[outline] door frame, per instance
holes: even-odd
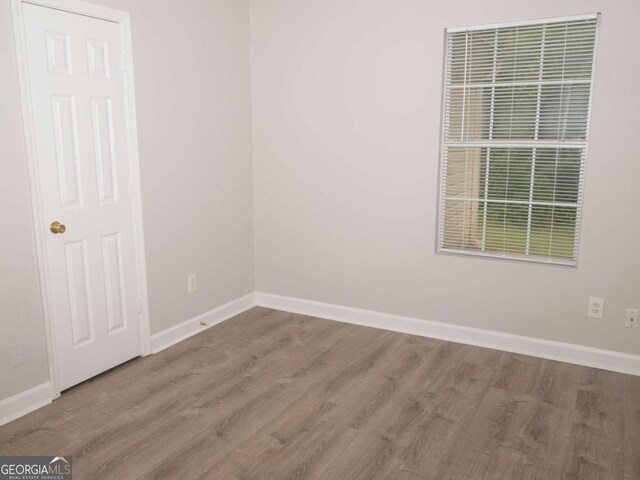
[[[18,71],[29,180],[39,279],[48,355],[49,372],[53,398],[60,396],[59,371],[59,363],[57,357],[51,293],[46,244],[47,227],[43,214],[43,203],[39,179],[39,170],[35,140],[34,116],[31,97],[24,19],[22,6],[26,3],[113,22],[120,25],[122,39],[125,85],[125,101],[128,139],[129,161],[132,187],[133,209],[134,247],[136,258],[137,282],[139,294],[139,313],[141,336],[141,356],[151,355],[151,342],[142,211],[138,145],[136,119],[130,13],[78,0],[11,0],[14,39]]]

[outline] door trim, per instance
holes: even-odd
[[[151,341],[143,227],[137,130],[136,121],[130,13],[77,0],[11,0],[14,39],[18,71],[30,190],[41,296],[49,364],[49,373],[54,399],[60,395],[59,380],[59,365],[56,352],[55,331],[53,326],[52,302],[46,248],[46,224],[43,214],[43,201],[40,188],[39,171],[35,141],[34,117],[29,86],[29,72],[22,4],[28,3],[118,23],[122,34],[124,62],[126,66],[125,77],[125,99],[133,204],[133,224],[135,243],[137,282],[140,299],[139,312],[141,335],[141,356],[151,355]]]

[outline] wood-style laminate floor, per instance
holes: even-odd
[[[136,359],[68,391],[50,405],[0,428],[0,455],[73,455],[75,480],[159,478],[174,479],[205,478],[225,480],[238,479],[448,479],[457,480],[480,479],[601,479],[640,480],[640,378],[531,357],[295,315],[257,307],[154,356]]]

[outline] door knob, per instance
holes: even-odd
[[[57,221],[55,221],[51,223],[50,228],[51,232],[55,234],[61,234],[65,233],[66,229],[66,226]]]

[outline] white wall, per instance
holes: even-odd
[[[152,334],[156,333],[254,290],[254,249],[253,238],[249,38],[249,0],[192,0],[178,3],[149,0],[93,0],[102,5],[129,11],[132,17],[143,206]],[[0,216],[3,224],[0,242],[0,399],[46,381],[48,376],[31,215],[15,61],[9,0],[0,0],[0,117],[1,123],[0,155]],[[6,345],[22,340],[27,350],[23,367],[8,369]],[[187,295],[187,274],[192,272],[199,275],[199,292]]]
[[[26,167],[26,156],[20,112],[20,100],[11,26],[11,14],[8,0],[1,0],[0,5],[0,222],[2,226],[0,232],[0,400],[11,395],[47,381],[48,373],[44,332],[31,212],[28,179]],[[25,364],[17,368],[9,368],[7,346],[18,342],[23,342]]]
[[[444,2],[360,0],[256,0],[251,3],[252,87],[256,233],[256,283],[260,291],[452,323],[636,354],[640,353],[640,331],[623,328],[624,308],[640,307],[640,145],[637,138],[640,131],[640,43],[636,40],[640,6],[638,0],[540,0],[533,2],[506,0],[452,0]],[[449,27],[594,12],[603,12],[596,75],[579,266],[575,268],[490,259],[434,254],[444,28]],[[605,320],[586,319],[588,295],[606,297]]]

